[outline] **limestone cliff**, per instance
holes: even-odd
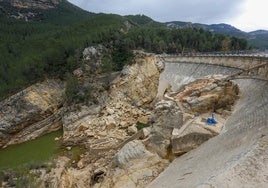
[[[58,179],[54,177],[53,173],[49,176],[55,178],[46,181],[53,182],[58,182],[56,186],[75,186],[79,187],[92,186],[100,187],[105,185],[110,186],[114,183],[110,180],[114,177],[114,168],[111,162],[118,151],[122,148],[122,155],[126,155],[122,147],[133,140],[141,138],[145,138],[149,135],[137,129],[137,124],[141,123],[145,125],[149,123],[150,118],[157,92],[159,77],[164,66],[161,60],[156,56],[152,54],[137,53],[134,62],[130,65],[124,67],[123,71],[114,80],[110,85],[108,96],[105,101],[86,107],[81,107],[81,112],[85,110],[85,113],[77,114],[68,113],[64,115],[63,128],[64,132],[63,137],[63,142],[66,146],[83,145],[87,151],[82,156],[79,161],[73,161],[75,168],[68,168]],[[136,182],[141,181],[139,185],[143,186],[149,183],[156,175],[162,171],[167,164],[166,160],[162,159],[156,154],[146,150],[142,142],[139,142],[139,146],[146,155],[141,158],[135,159],[139,165],[145,166],[140,172],[146,176],[143,181],[143,177],[133,172],[138,168],[132,160],[129,160],[130,164],[124,164],[133,171],[132,175],[128,175],[125,171],[121,171],[121,175],[125,174],[125,178],[131,178],[135,176],[138,178]],[[117,183],[124,183],[124,177],[122,180],[118,179]],[[84,73],[84,77],[80,74],[80,79],[84,79],[87,73]],[[98,77],[96,74],[95,79],[95,85]],[[146,163],[151,159],[151,163]]]
[[[62,95],[64,91],[64,87],[63,83],[57,80],[47,80],[43,82],[33,85],[3,101],[0,104],[0,147],[3,147],[11,144],[15,144],[23,142],[37,137],[53,130],[60,128],[60,126],[58,123],[60,119],[61,110],[59,109],[63,103],[63,99]]]
[[[64,121],[63,127],[66,140],[76,134],[80,134],[78,130],[81,129],[91,129],[84,132],[91,135],[99,129],[105,132],[115,128],[115,127],[123,129],[138,122],[147,123],[150,115],[146,107],[150,107],[157,93],[159,76],[161,71],[161,61],[156,56],[143,54],[136,57],[135,63],[125,67],[120,76],[119,76],[111,83],[110,88],[109,95],[106,101],[103,101],[104,105],[99,106],[94,104],[90,109],[86,110],[91,113],[75,120]],[[64,117],[64,119],[69,119],[68,117]],[[93,127],[97,126],[96,129]]]

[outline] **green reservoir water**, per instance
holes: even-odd
[[[62,130],[54,132],[53,132],[38,138],[34,140],[30,141],[20,144],[8,147],[0,150],[0,169],[3,168],[12,168],[21,166],[28,163],[38,163],[45,162],[52,158],[54,156],[56,156],[60,154],[59,142],[54,140],[56,136],[57,137],[58,137],[62,135]]]

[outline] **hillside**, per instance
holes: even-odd
[[[45,77],[64,77],[64,74],[75,68],[78,64],[80,60],[80,51],[89,45],[102,43],[104,36],[107,41],[122,28],[124,27],[123,22],[121,17],[114,15],[97,15],[86,12],[64,0],[53,8],[47,9],[31,8],[18,8],[13,6],[9,2],[5,1],[0,2],[1,11],[0,16],[0,52],[1,50],[0,59],[0,96],[4,96],[8,93],[12,93],[23,86],[31,84]],[[17,13],[25,12],[24,16],[17,17]],[[28,15],[34,15],[30,18]]]
[[[166,27],[170,29],[181,29],[190,28],[203,29],[210,32],[214,34],[222,34],[232,36],[234,37],[246,39],[250,45],[254,48],[261,49],[267,49],[268,47],[268,31],[264,30],[259,30],[251,32],[245,32],[238,29],[233,26],[226,24],[222,23],[218,24],[208,24],[196,23],[179,21],[175,21],[167,22],[163,23],[155,21],[149,17],[144,15],[128,15],[130,16],[126,16],[133,24],[154,27],[166,28]]]
[[[28,0],[24,1],[16,0],[12,1],[6,0],[0,0],[0,16],[5,17],[14,18],[18,20],[31,21],[37,21],[46,22],[63,25],[72,23],[86,18],[90,15],[95,15],[83,10],[71,4],[65,0],[44,0],[40,1]]]
[[[110,50],[109,54],[106,54],[102,66],[108,71],[116,71],[121,70],[126,63],[131,59],[131,50],[142,49],[149,52],[162,53],[208,52],[213,51],[243,50],[248,48],[247,41],[222,35],[213,35],[208,31],[201,29],[189,28],[179,29],[169,29],[162,23],[156,22],[150,18],[143,15],[129,16],[123,17],[118,15],[108,14],[96,14],[87,12],[71,4],[65,0],[44,0],[36,2],[32,0],[16,1],[1,0],[0,3],[0,71],[0,99],[15,92],[26,86],[36,82],[45,78],[55,78],[66,79],[66,75],[82,64],[81,51],[87,47],[101,44],[105,46]]]
[[[251,32],[250,31],[248,38],[249,43],[262,49],[268,49],[268,31],[266,30],[259,30]]]
[[[268,47],[268,31],[264,30],[259,30],[251,32],[245,32],[238,29],[230,25],[221,23],[222,24],[212,24],[210,25],[198,23],[185,22],[179,21],[172,21],[174,22],[169,22],[165,23],[168,28],[201,28],[216,34],[223,34],[246,39],[249,43],[251,45],[255,48],[263,49],[267,49]]]
[[[221,23],[222,24],[212,24],[210,25],[197,23],[185,22],[175,21],[173,22],[167,22],[166,25],[167,27],[172,28],[201,28],[209,31],[213,33],[224,34],[225,34],[237,37],[242,37],[246,35],[246,33],[230,25]]]

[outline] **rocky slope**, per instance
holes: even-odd
[[[38,83],[8,98],[0,103],[0,147],[5,147],[12,144],[15,144],[30,140],[40,136],[44,134],[61,128],[60,120],[62,112],[60,108],[62,107],[63,103],[63,97],[64,87],[63,83],[57,80],[47,80],[41,83]]]
[[[58,186],[63,186],[70,185],[81,187],[92,186],[101,187],[105,185],[109,186],[115,183],[122,185],[127,182],[133,185],[139,181],[141,185],[144,185],[142,175],[138,176],[136,180],[132,181],[132,175],[129,175],[126,170],[121,170],[120,175],[116,173],[124,166],[132,167],[127,161],[137,160],[145,168],[139,172],[149,174],[146,183],[150,182],[156,174],[163,170],[167,162],[156,155],[146,150],[142,142],[130,142],[143,136],[144,139],[146,133],[137,130],[137,123],[148,124],[154,99],[157,93],[158,82],[160,73],[164,66],[158,57],[151,55],[140,54],[136,56],[135,63],[129,66],[126,66],[119,76],[111,83],[110,88],[109,95],[104,105],[96,107],[100,109],[93,113],[77,118],[74,122],[67,124],[63,124],[64,133],[63,140],[67,145],[71,143],[71,147],[75,143],[83,144],[87,151],[83,155],[80,160],[74,162],[76,168],[69,168],[67,172],[63,173],[61,181],[57,180],[48,180],[54,182],[58,182]],[[132,147],[131,143],[137,147],[137,153],[125,154],[124,150],[128,150]],[[123,155],[123,159],[127,156],[126,162],[121,162],[121,159],[116,159],[118,155]],[[151,164],[146,166],[146,157],[152,159]],[[122,147],[121,154],[115,155]],[[134,172],[137,167],[133,167],[133,175],[137,176]],[[112,171],[117,166],[116,172]],[[112,164],[111,161],[118,161]],[[81,177],[79,174],[85,174]],[[104,182],[101,181],[106,177]],[[152,172],[155,172],[153,176]],[[91,177],[90,179],[85,177]],[[129,142],[130,146],[127,145]]]
[[[173,158],[178,154],[178,144],[183,153],[197,147],[210,138],[219,134],[222,129],[226,116],[221,118],[219,113],[217,118],[218,122],[216,127],[207,126],[205,122],[194,118],[193,114],[196,112],[189,108],[186,114],[185,110],[180,108],[180,101],[173,98],[168,88],[164,88],[164,92],[159,95],[159,80],[161,72],[164,70],[164,64],[159,56],[151,54],[137,53],[134,62],[124,68],[120,75],[115,78],[110,84],[110,88],[108,94],[103,102],[93,106],[83,107],[81,111],[87,111],[88,113],[82,113],[75,115],[71,112],[64,115],[63,127],[64,131],[63,142],[68,148],[74,147],[76,145],[84,145],[85,151],[78,160],[64,159],[60,158],[57,162],[59,166],[65,166],[71,163],[72,165],[65,170],[61,167],[54,169],[42,180],[57,187],[66,187],[70,186],[85,187],[122,187],[126,186],[133,187],[145,187],[162,172]],[[208,87],[208,85],[213,85],[215,80],[211,78],[203,78],[207,84],[199,83],[199,87],[203,84],[204,92],[208,95],[221,95],[227,93],[229,83],[219,85],[215,93],[215,87]],[[85,79],[86,73],[76,71],[74,72],[81,80]],[[93,60],[92,53],[88,53],[91,57],[84,54],[84,58]],[[189,143],[189,138],[194,134],[195,141]],[[197,123],[201,128],[192,130],[192,126],[196,127]],[[83,52],[99,50],[90,48]],[[234,88],[234,101],[237,96]],[[208,135],[203,140],[204,132]],[[184,133],[178,135],[178,131]],[[188,87],[193,87],[190,83]],[[177,138],[182,135],[182,139]]]
[[[84,149],[76,159],[68,155],[58,157],[55,161],[55,165],[49,170],[41,168],[31,173],[38,175],[43,183],[42,186],[61,187],[134,187],[159,186],[170,187],[177,185],[176,180],[181,178],[182,185],[195,187],[185,175],[202,180],[201,185],[208,183],[215,186],[229,178],[229,173],[242,172],[246,168],[252,168],[257,171],[252,165],[233,166],[232,159],[245,151],[244,145],[232,138],[236,134],[242,134],[240,140],[251,132],[250,123],[252,118],[249,116],[246,133],[230,124],[242,126],[241,118],[245,120],[246,113],[239,114],[244,110],[244,105],[254,111],[255,103],[259,97],[263,100],[256,103],[260,110],[260,130],[264,131],[262,136],[255,130],[256,134],[250,144],[258,143],[258,137],[262,140],[259,145],[260,149],[252,150],[250,156],[262,157],[265,150],[265,128],[262,124],[266,121],[264,114],[268,110],[264,107],[267,90],[261,91],[260,88],[266,88],[265,81],[259,81],[255,87],[248,82],[232,82],[225,79],[227,75],[235,74],[240,69],[215,65],[187,63],[165,63],[161,57],[153,54],[136,53],[135,60],[131,65],[125,66],[122,72],[109,75],[101,73],[97,68],[101,66],[102,52],[106,50],[100,46],[87,48],[84,52],[84,65],[72,73],[77,77],[79,85],[89,87],[95,91],[87,102],[64,107],[64,113],[59,113],[62,97],[55,103],[56,97],[51,98],[48,93],[58,96],[63,92],[61,84],[54,81],[36,85],[35,93],[31,88],[22,93],[20,100],[15,97],[15,101],[29,101],[39,108],[56,114],[46,114],[41,110],[37,111],[35,117],[43,115],[47,117],[61,115],[63,131],[62,146],[69,150],[78,146]],[[217,171],[215,161],[222,159],[219,163],[223,167],[229,160],[232,171]],[[11,99],[2,104],[5,110],[18,103]],[[250,89],[256,90],[258,94],[255,99],[249,100]],[[223,176],[213,176],[210,181],[205,181],[205,176],[222,172]],[[216,124],[207,123],[212,111],[214,112]],[[266,169],[261,167],[256,166],[261,169],[261,184],[264,180]],[[236,177],[236,182],[231,182],[230,185],[242,185],[242,180]],[[173,179],[167,182],[160,178],[170,176],[171,172]],[[170,163],[170,167],[162,175],[158,176]],[[200,175],[187,170],[192,170],[196,167]],[[54,106],[49,106],[47,101],[53,102]],[[224,154],[230,146],[230,154]],[[254,158],[246,158],[246,163],[254,159]],[[176,165],[180,165],[180,173],[178,173]],[[24,139],[23,134],[19,133],[20,139]],[[209,172],[205,170],[206,165],[210,168]],[[251,182],[250,176],[244,181]],[[250,185],[263,185],[254,182]],[[24,110],[19,116],[27,114]],[[218,148],[218,153],[214,154],[215,148]],[[255,88],[246,88],[247,84]],[[231,140],[235,140],[235,144],[230,144]],[[28,123],[27,118],[18,122],[24,121]],[[182,177],[177,177],[176,174],[182,174]],[[220,155],[226,156],[224,161]],[[204,155],[207,151],[211,156]],[[4,119],[12,118],[6,115]],[[194,165],[188,164],[188,159]],[[197,151],[202,153],[193,155]],[[30,112],[27,117],[32,117]],[[235,116],[229,116],[234,112]],[[47,100],[40,100],[41,97]],[[237,98],[239,101],[236,105]],[[208,161],[212,158],[212,162]]]

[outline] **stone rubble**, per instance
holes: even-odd
[[[90,181],[90,185],[98,185],[102,181],[111,183],[109,174],[113,174],[113,168],[111,165],[114,160],[114,156],[129,144],[137,142],[138,138],[147,139],[150,133],[149,129],[137,130],[138,124],[146,125],[150,123],[153,102],[156,96],[157,92],[159,76],[163,66],[159,59],[155,56],[146,54],[139,54],[134,64],[125,67],[121,75],[116,78],[111,84],[109,94],[105,103],[99,106],[100,110],[89,114],[83,113],[83,110],[89,108],[83,107],[81,112],[65,114],[63,121],[63,128],[64,132],[63,139],[63,143],[67,145],[72,145],[83,144],[87,150],[79,161],[74,161],[77,165],[78,171],[82,172],[86,169],[92,169],[87,172],[87,177],[91,177]],[[161,159],[157,154],[153,154],[145,149],[145,145],[140,142],[140,145],[145,152],[145,158],[140,159],[142,165],[152,169],[154,175],[146,177],[148,183],[161,171],[163,170],[167,163],[166,160]],[[77,186],[83,184],[76,182],[75,177],[69,177],[72,173],[77,174],[77,169],[70,168],[67,177],[63,180],[69,181],[68,178],[73,178],[73,182],[69,185]],[[104,173],[99,173],[95,170],[99,168],[106,169]],[[150,158],[152,164],[146,165],[146,158]],[[124,166],[128,166],[132,159]]]
[[[111,82],[108,90],[93,93],[97,96],[98,103],[94,104],[66,107],[61,120],[64,133],[60,139],[64,148],[71,151],[74,146],[83,146],[84,150],[78,159],[58,158],[56,168],[46,175],[45,182],[53,187],[144,187],[159,175],[175,156],[183,154],[197,147],[214,136],[220,134],[232,106],[237,98],[238,92],[237,86],[233,83],[228,81],[220,81],[224,76],[214,76],[198,79],[185,85],[174,92],[167,82],[159,93],[159,85],[161,85],[160,75],[165,66],[161,59],[156,55],[136,52],[135,63],[125,66],[120,75],[109,78]],[[86,74],[91,74],[92,69],[85,70],[77,69],[73,75],[95,88],[103,88],[101,83],[98,79],[94,80]],[[95,61],[105,49],[101,46],[86,48],[82,56],[89,61]],[[49,108],[34,97],[27,98],[44,109],[49,109],[50,112],[58,111],[54,105]],[[205,121],[210,112],[215,112],[217,122],[215,126],[207,125]],[[59,107],[61,103],[56,103]]]

